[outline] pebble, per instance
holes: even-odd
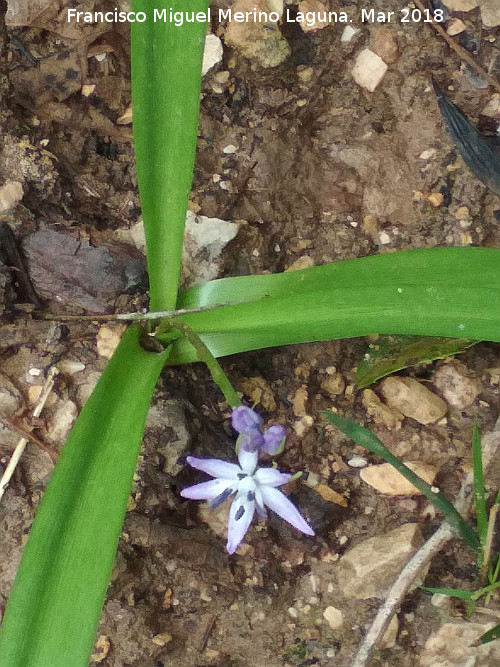
[[[109,323],[101,326],[97,334],[97,351],[99,355],[107,359],[111,358],[120,341],[123,334],[126,328],[126,324]]]
[[[366,467],[368,463],[366,459],[358,455],[356,455],[347,461],[347,463],[350,467],[359,469],[362,468]]]
[[[311,257],[307,255],[303,255],[293,262],[289,267],[285,269],[285,272],[292,272],[305,269],[310,268],[314,266],[314,261]]]
[[[307,414],[307,410],[308,392],[306,386],[302,385],[301,387],[297,389],[293,397],[292,402],[292,406],[294,414],[298,417],[303,417]]]
[[[203,56],[202,69],[202,76],[206,75],[208,71],[222,60],[223,54],[223,48],[221,40],[215,35],[210,33],[206,36]]]
[[[320,16],[325,12],[328,14],[328,7],[326,7],[324,3],[317,0],[300,0],[298,4],[298,11],[302,13],[304,17],[309,13],[314,13],[315,17]],[[300,26],[304,32],[310,32],[328,27],[329,22],[324,22],[317,20],[311,21],[300,21]]]
[[[342,611],[332,606],[327,606],[323,613],[323,617],[327,622],[330,628],[333,630],[340,628],[343,624],[343,616]]]
[[[428,195],[428,202],[432,207],[437,208],[441,207],[444,203],[444,195],[439,192],[435,192]]]
[[[421,495],[421,492],[389,463],[384,463],[379,465],[371,465],[361,470],[360,477],[364,482],[382,494],[393,496],[410,496]],[[408,468],[431,485],[437,473],[437,469],[433,467],[420,462],[414,462],[404,461]]]
[[[387,64],[392,64],[396,62],[399,57],[399,49],[395,33],[392,29],[385,27],[380,27],[374,29],[370,39],[370,49],[376,54]]]
[[[484,624],[468,622],[461,622],[457,623],[445,623],[431,635],[427,641],[419,659],[419,667],[476,667],[500,664],[500,642],[496,641],[488,643],[478,647],[473,646],[474,642],[485,632],[493,627],[494,623]]]
[[[347,551],[339,561],[337,580],[344,597],[365,600],[371,598],[384,599],[397,574],[423,541],[418,523],[407,523],[395,529],[364,541]]]
[[[477,379],[470,376],[466,367],[459,362],[455,361],[444,364],[437,369],[432,379],[434,385],[450,406],[459,410],[463,410],[471,406],[475,401],[481,391],[481,384]]]
[[[395,646],[399,627],[398,619],[397,615],[394,615],[391,620],[386,630],[381,639],[377,644],[377,649],[382,650],[392,648]]]
[[[369,416],[372,417],[376,424],[382,424],[388,428],[399,428],[404,417],[404,415],[398,410],[383,403],[373,390],[369,389],[365,389],[363,393],[363,404],[365,407]]]
[[[494,28],[500,26],[500,3],[496,0],[480,0],[481,17],[483,25],[489,28]]]
[[[351,26],[346,26],[343,31],[340,40],[341,44],[346,44],[350,43],[353,38],[359,31],[359,29],[354,28]]]
[[[78,410],[76,404],[69,400],[64,401],[60,401],[52,415],[47,434],[47,438],[52,442],[56,444],[63,444],[66,440],[73,425],[78,415]]]
[[[325,379],[320,382],[320,388],[330,396],[333,397],[343,394],[345,387],[345,382],[340,373],[336,373],[332,375],[328,375]]]
[[[222,151],[223,153],[229,155],[236,153],[238,149],[237,146],[233,145],[234,144],[230,144],[226,146],[222,149]]]
[[[352,76],[357,84],[368,91],[373,92],[381,82],[388,68],[386,63],[375,53],[369,49],[363,49],[357,56],[352,72]]]
[[[255,376],[257,377],[243,378],[239,383],[238,388],[250,399],[251,403],[255,405],[259,404],[266,412],[274,412],[277,406],[272,389],[266,381],[261,377]]]
[[[476,8],[479,4],[479,0],[446,0],[444,4],[445,4],[448,9],[452,11],[469,11]]]
[[[435,422],[442,418],[446,414],[447,408],[446,403],[439,397],[422,384],[413,378],[401,377],[388,377],[383,380],[380,385],[380,389],[387,404],[392,408],[397,410],[407,417],[413,418],[421,424],[427,424]]]
[[[462,20],[458,19],[453,19],[447,29],[448,35],[453,36],[460,34],[466,30],[466,26]]]
[[[3,213],[16,207],[21,200],[24,194],[22,184],[17,181],[8,181],[0,187],[0,213]]]

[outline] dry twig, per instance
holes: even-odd
[[[403,568],[388,594],[384,603],[380,608],[350,667],[365,667],[376,645],[380,640],[415,579],[437,553],[443,548],[446,543],[457,536],[446,521],[434,534],[414,555]],[[492,431],[482,438],[483,458],[483,465],[485,473],[498,458],[500,453],[500,416]],[[464,516],[468,515],[473,497],[473,472],[471,471],[463,482],[455,505],[458,511]]]
[[[500,83],[479,64],[470,53],[458,44],[446,31],[441,25],[432,19],[431,24],[436,31],[448,44],[457,54],[460,58],[464,61],[482,77],[496,90],[500,93]],[[418,9],[423,13],[428,11],[428,9],[421,0],[413,0],[413,2]]]
[[[16,447],[0,481],[0,502],[2,498],[28,442],[27,437],[21,437]],[[32,413],[33,418],[39,417],[54,385],[55,379],[58,373],[57,367],[53,366],[49,371],[41,392]]]

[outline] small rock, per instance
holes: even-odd
[[[190,286],[211,280],[218,276],[221,253],[227,244],[236,237],[240,227],[239,223],[231,222],[216,218],[209,218],[205,216],[199,216],[189,210],[186,217],[186,223],[184,241],[184,250],[182,268],[182,282],[184,287]]]
[[[298,417],[304,417],[307,413],[307,408],[308,394],[306,386],[302,385],[295,393],[292,400],[292,406],[294,414]]]
[[[313,267],[314,265],[314,261],[309,255],[305,255],[300,257],[291,264],[284,272],[293,272],[295,271]]]
[[[305,19],[306,19],[308,14],[314,13],[314,21],[308,20],[300,21],[300,26],[304,32],[310,32],[327,27],[330,23],[327,21],[322,21],[318,19],[326,12],[326,17],[328,17],[328,7],[318,0],[300,0],[298,4],[298,11],[303,14]]]
[[[57,366],[60,372],[63,374],[71,376],[75,374],[84,370],[86,365],[81,362],[77,361],[68,359],[64,359],[59,362]]]
[[[448,35],[453,36],[460,34],[466,30],[466,26],[463,21],[459,19],[455,19],[450,22],[450,24],[447,29]]]
[[[466,12],[476,8],[479,4],[479,0],[446,0],[444,4],[445,4],[448,9],[452,11],[464,11]]]
[[[464,410],[473,404],[481,391],[481,383],[476,379],[469,376],[466,367],[459,362],[455,361],[440,366],[433,375],[433,382],[437,389],[447,402],[451,406],[459,410]]]
[[[172,641],[173,637],[170,633],[166,632],[163,632],[153,636],[152,641],[155,645],[162,647],[164,646],[171,641]]]
[[[395,33],[392,29],[385,27],[380,27],[374,29],[370,39],[370,49],[376,54],[387,64],[392,64],[396,62],[399,56],[399,49]]]
[[[223,48],[221,40],[215,35],[211,33],[208,33],[205,40],[202,67],[202,76],[206,75],[208,71],[222,60],[223,54]]]
[[[55,444],[63,444],[66,440],[73,425],[78,415],[78,408],[72,401],[68,400],[64,401],[59,401],[57,406],[54,411],[51,418],[46,438]]]
[[[351,467],[359,469],[366,467],[368,463],[366,459],[365,458],[358,455],[356,455],[347,461],[347,464]]]
[[[332,489],[326,484],[319,484],[313,488],[325,501],[330,502],[345,508],[348,506],[347,500],[343,495]]]
[[[491,118],[500,117],[500,93],[495,93],[485,107],[481,110],[481,115]]]
[[[290,47],[282,35],[276,23],[261,23],[252,20],[239,23],[232,21],[228,24],[225,34],[225,43],[235,48],[239,51],[254,64],[266,68],[275,67],[283,62],[290,54]],[[270,12],[268,4],[265,0],[236,0],[232,6],[233,14],[237,12],[251,12],[252,17],[254,11]]]
[[[328,375],[325,379],[320,382],[320,388],[330,396],[333,397],[343,394],[345,387],[345,382],[340,373],[336,373],[332,375]]]
[[[409,523],[383,534],[366,540],[349,550],[343,555],[338,564],[338,583],[345,598],[353,598],[361,600],[372,598],[384,599],[390,587],[403,566],[423,542],[419,525],[415,523]]]
[[[351,26],[346,26],[343,31],[340,40],[341,44],[347,44],[351,42],[353,38],[359,31],[359,29],[356,29]]]
[[[444,202],[444,195],[440,192],[435,192],[430,194],[429,194],[428,198],[427,198],[430,205],[435,208],[438,208],[442,206]]]
[[[97,334],[97,351],[99,355],[107,359],[110,359],[119,343],[126,328],[126,324],[112,323],[108,323],[101,326]]]
[[[361,470],[360,475],[361,479],[380,493],[393,496],[408,496],[421,495],[421,492],[389,463],[384,463],[379,465],[372,465]],[[404,461],[408,468],[431,485],[438,471],[433,467],[420,462],[412,462]]]
[[[375,53],[369,49],[364,49],[357,56],[352,72],[352,76],[357,84],[371,92],[373,92],[382,80],[388,68],[386,63]]]
[[[496,0],[481,0],[479,1],[481,12],[481,16],[483,25],[489,28],[494,28],[500,26],[500,3]]]
[[[426,643],[418,664],[422,667],[486,667],[500,664],[500,644],[497,640],[477,647],[472,645],[485,632],[492,628],[494,624],[484,624],[463,622],[461,623],[446,623],[433,633]]]
[[[363,393],[363,404],[365,407],[369,416],[372,417],[376,424],[382,424],[389,428],[398,428],[404,416],[399,410],[390,407],[382,402],[372,389],[365,389]]]
[[[333,630],[340,628],[343,624],[343,616],[342,611],[332,606],[328,606],[323,613],[323,617],[327,622],[330,628]]]
[[[3,213],[16,207],[21,200],[24,194],[22,184],[17,181],[8,181],[0,187],[0,213]]]
[[[308,67],[301,65],[297,68],[297,74],[299,79],[304,83],[308,83],[312,80],[314,73],[314,71],[312,67]]]
[[[385,400],[390,407],[397,410],[407,417],[412,418],[422,424],[427,424],[435,422],[442,418],[446,414],[447,408],[446,403],[439,397],[428,389],[422,384],[413,378],[399,377],[387,377],[381,383],[380,388]]]

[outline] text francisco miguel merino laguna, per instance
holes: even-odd
[[[256,10],[244,12],[234,12],[230,9],[218,9],[218,20],[240,23],[250,22],[269,23],[278,23],[281,18],[287,23],[304,22],[309,24],[313,21],[328,23],[350,23],[346,12],[296,12],[291,15],[288,7],[285,14],[281,17],[279,13],[274,11],[269,12]],[[133,12],[119,11],[116,7],[113,11],[101,12],[79,11],[72,9],[67,10],[67,20],[85,23],[109,23],[144,22],[149,19],[145,12]],[[154,9],[152,18],[154,22],[167,22],[172,23],[179,27],[185,23],[206,23],[211,21],[211,8],[204,12],[174,11],[171,7],[169,10],[165,9]]]

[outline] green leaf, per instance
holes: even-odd
[[[76,423],[55,467],[32,528],[9,600],[0,637],[0,667],[87,667],[121,531],[148,408],[155,384],[168,353],[150,354],[139,345],[139,328],[134,326],[128,329]]]
[[[381,378],[397,371],[423,363],[427,363],[453,355],[461,353],[478,342],[460,338],[456,339],[414,336],[383,336],[374,343],[370,344],[369,349],[358,366],[356,377],[356,384],[361,389],[369,386]]]
[[[178,11],[202,12],[207,10],[208,0],[133,0],[133,10],[147,12],[147,21],[131,23],[133,121],[138,181],[145,229],[148,267],[150,282],[150,310],[166,310],[176,307],[186,208],[191,185],[197,136],[202,58],[207,25],[202,22],[184,22],[182,27],[168,21],[153,21],[154,10]]]
[[[445,588],[436,588],[421,586],[421,590],[433,594],[440,594],[452,597],[458,598],[465,601],[471,601],[473,598],[474,592],[459,589]]]
[[[477,550],[479,546],[478,540],[473,530],[461,516],[451,502],[446,499],[440,492],[435,492],[429,484],[419,477],[388,450],[382,442],[372,432],[353,421],[328,411],[322,411],[322,415],[332,424],[357,443],[382,458],[389,463],[423,494],[437,509],[445,515],[447,521],[459,534],[462,538],[472,549]]]
[[[497,639],[500,639],[500,623],[486,632],[475,642],[474,642],[473,646],[479,646],[490,642]]]
[[[477,248],[440,248],[393,253],[340,262],[289,273],[229,278],[209,282],[191,289],[181,295],[180,308],[222,305],[218,308],[181,317],[198,334],[216,357],[262,348],[289,344],[363,336],[370,334],[407,334],[500,341],[500,250]],[[196,352],[185,340],[174,344],[169,363],[186,363],[196,360]]]

